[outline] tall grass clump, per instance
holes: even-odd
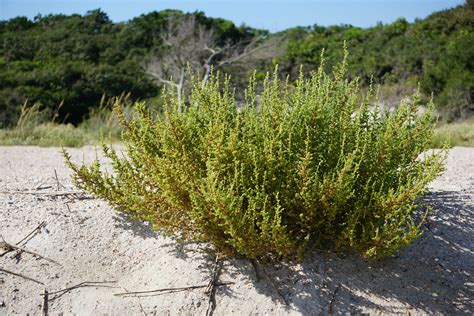
[[[129,94],[122,94],[122,95],[108,99],[104,96],[101,101],[99,107],[91,110],[87,118],[77,126],[63,123],[57,122],[58,112],[63,104],[61,104],[54,113],[49,110],[42,107],[37,103],[30,105],[26,102],[22,105],[19,118],[16,125],[12,128],[0,129],[0,145],[25,145],[56,146],[77,147],[86,145],[99,143],[101,139],[107,139],[115,142],[119,139],[122,129],[121,125],[112,111],[113,104],[121,104],[126,112],[130,112],[131,102],[129,98]]]
[[[446,143],[452,146],[459,146],[474,147],[474,116],[464,121],[455,122],[447,123],[441,125],[436,128],[430,147],[437,148],[443,147]]]
[[[127,117],[129,117],[133,103],[130,97],[130,93],[122,93],[121,95],[109,98],[102,96],[99,107],[91,109],[86,119],[77,126],[85,134],[90,135],[91,140],[95,140],[95,144],[102,139],[106,139],[112,141],[119,141],[123,129],[117,117],[113,112],[114,105],[119,104],[122,108]]]
[[[293,83],[279,80],[277,71],[264,80],[261,94],[256,94],[258,83],[252,78],[245,94],[245,105],[238,106],[228,78],[221,80],[215,75],[203,88],[197,80],[186,104],[169,93],[165,93],[164,116],[158,117],[147,111],[143,103],[138,103],[132,119],[126,119],[118,106],[117,112],[125,129],[123,136],[126,146],[126,154],[119,154],[111,146],[103,145],[104,155],[112,160],[114,173],[103,172],[98,160],[91,165],[75,165],[68,154],[64,152],[77,186],[103,198],[135,218],[150,221],[156,229],[188,239],[210,241],[218,252],[244,255],[249,258],[272,259],[295,256],[299,259],[314,248],[357,253],[367,257],[390,255],[419,236],[423,214],[419,214],[417,199],[424,194],[426,185],[442,171],[442,153],[429,153],[420,158],[432,138],[435,119],[433,103],[424,114],[417,114],[418,97],[402,102],[395,112],[383,114],[371,107],[373,96],[370,92],[361,103],[358,82],[345,80],[346,65],[345,60],[330,74],[326,74],[322,66],[307,78],[302,75]]]
[[[20,116],[15,126],[11,128],[0,129],[0,145],[28,145],[51,146],[80,146],[85,144],[91,142],[91,138],[87,134],[70,124],[59,124],[55,121],[57,112],[53,113],[47,109],[42,108],[40,104],[29,105],[26,101],[21,107],[20,112]]]

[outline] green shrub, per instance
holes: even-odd
[[[414,214],[418,207],[417,198],[423,195],[426,185],[442,171],[442,152],[421,155],[427,147],[433,132],[435,118],[433,103],[424,114],[417,115],[418,97],[402,102],[395,112],[381,114],[370,106],[373,98],[371,92],[360,105],[358,81],[345,81],[346,59],[329,75],[325,73],[322,66],[308,78],[301,77],[292,84],[279,80],[276,72],[265,79],[261,95],[256,95],[256,80],[251,78],[244,106],[238,107],[228,79],[222,80],[216,75],[203,87],[196,83],[186,105],[166,92],[164,115],[156,117],[146,109],[143,103],[137,103],[133,119],[127,120],[120,109],[116,108],[125,130],[123,135],[127,148],[126,155],[119,155],[111,146],[103,145],[104,155],[113,161],[113,173],[103,172],[98,160],[89,166],[72,164],[69,154],[64,153],[77,186],[107,200],[135,218],[151,221],[155,228],[169,234],[179,234],[182,238],[210,241],[218,252],[237,254],[250,258],[302,257],[313,248],[355,252],[370,258],[389,255],[418,237],[423,216]]]

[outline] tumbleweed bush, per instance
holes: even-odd
[[[169,234],[178,234],[183,238],[211,242],[217,252],[239,254],[249,258],[265,258],[302,257],[314,248],[357,253],[367,257],[390,255],[419,236],[423,219],[417,200],[424,194],[427,184],[442,171],[443,152],[424,153],[433,134],[435,115],[433,104],[422,114],[418,113],[418,95],[401,102],[396,111],[382,113],[373,106],[374,98],[371,92],[361,101],[357,80],[345,80],[346,59],[329,74],[325,73],[323,65],[306,79],[302,74],[294,83],[279,80],[277,71],[264,80],[262,92],[257,95],[258,82],[252,77],[245,93],[245,104],[238,107],[228,79],[222,80],[215,74],[204,87],[197,80],[186,104],[167,92],[163,116],[157,116],[149,112],[143,103],[138,103],[133,118],[128,120],[117,106],[117,112],[125,129],[123,136],[126,146],[125,154],[120,154],[111,146],[103,145],[104,155],[112,160],[113,172],[104,172],[98,160],[90,165],[79,165],[72,163],[69,155],[65,152],[76,185],[108,201],[133,217],[151,222],[155,228]]]

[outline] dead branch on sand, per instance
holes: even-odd
[[[93,287],[97,288],[101,287],[108,288],[117,288],[117,286],[106,285],[109,284],[115,283],[118,281],[85,281],[70,287],[52,292],[49,292],[48,295],[54,295],[53,297],[48,300],[52,301],[73,290],[78,288],[87,287]],[[47,294],[39,294],[43,296]]]
[[[23,246],[37,234],[41,229],[42,228],[46,226],[46,221],[43,221],[28,234],[14,245],[19,246],[23,243]],[[11,252],[15,249],[11,248],[2,253],[1,255],[0,253],[0,257],[2,257],[10,252]]]
[[[285,306],[289,306],[289,303],[285,297],[277,286],[273,281],[271,277],[270,277],[265,269],[262,264],[258,261],[256,261],[258,265],[261,269],[262,270],[264,275],[268,281],[272,286],[276,292],[282,300]]]
[[[206,284],[204,285],[189,286],[183,287],[169,288],[165,288],[153,290],[139,291],[131,292],[117,293],[113,295],[117,296],[150,296],[171,293],[192,290],[196,289],[207,288],[210,284]],[[234,284],[234,282],[222,282],[220,283],[216,283],[215,286],[223,286],[227,285]]]
[[[141,310],[143,314],[144,315],[146,316],[147,314],[144,309],[144,308],[141,303],[140,301],[140,297],[137,297],[138,303]],[[131,293],[128,290],[119,284],[120,288],[121,288],[127,293]]]
[[[17,273],[1,268],[0,267],[0,271],[5,273],[20,277],[25,279],[28,280],[35,282],[39,284],[44,285],[44,283],[35,279],[32,278],[24,275],[22,274]]]
[[[23,246],[37,234],[42,228],[46,226],[46,221],[43,221],[36,227],[27,235],[22,239],[16,243],[16,246],[21,246],[22,242],[23,244]]]
[[[47,290],[45,289],[44,291],[43,298],[42,315],[44,316],[48,316],[49,312],[48,310],[49,294]]]
[[[54,260],[41,255],[35,252],[25,249],[26,248],[16,246],[9,243],[4,240],[3,236],[0,235],[0,238],[3,240],[0,242],[0,246],[8,251],[18,250],[21,252],[23,252],[31,254],[45,260],[49,261],[58,265],[62,265],[61,264]]]
[[[211,276],[211,280],[209,282],[205,292],[209,297],[208,302],[208,306],[206,312],[206,316],[211,316],[213,313],[215,309],[216,305],[215,297],[216,291],[216,286],[218,283],[218,281],[222,265],[222,263],[218,255],[216,255],[214,265],[213,271]]]
[[[59,181],[56,169],[54,169],[55,176],[57,187],[57,191],[60,191],[60,187],[64,188],[62,189],[66,189],[66,188],[63,184],[62,185]]]
[[[52,191],[54,192],[34,191],[0,191],[0,194],[15,195],[37,195],[49,197],[68,196],[73,196],[77,199],[93,199],[93,197],[89,196],[87,196],[85,192],[81,191],[66,191],[58,192]]]
[[[333,315],[333,306],[336,296],[337,292],[338,292],[341,286],[340,282],[335,288],[333,292],[330,300],[328,306],[328,315]]]
[[[132,296],[139,297],[159,295],[192,290],[205,288],[205,293],[209,296],[208,305],[206,312],[206,315],[208,316],[212,315],[216,306],[215,296],[217,287],[229,285],[235,282],[219,282],[219,278],[222,266],[222,262],[218,255],[216,256],[212,273],[210,281],[204,285],[198,285],[182,287],[166,288],[157,289],[153,290],[137,291],[132,292],[125,290],[122,286],[122,288],[126,292],[113,294],[116,296],[130,297]]]

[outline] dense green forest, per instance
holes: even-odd
[[[419,82],[425,96],[433,94],[440,114],[447,120],[469,117],[474,113],[474,5],[469,0],[465,5],[435,13],[425,19],[409,23],[402,18],[393,23],[364,29],[348,25],[300,27],[274,34],[243,25],[238,27],[228,20],[207,17],[199,11],[191,14],[168,10],[142,15],[126,22],[115,23],[101,10],[91,11],[84,15],[39,15],[31,21],[23,16],[0,22],[0,127],[12,126],[18,120],[21,105],[36,103],[56,114],[58,121],[78,123],[94,108],[98,107],[101,99],[129,93],[132,100],[148,100],[152,103],[159,103],[160,88],[166,84],[185,92],[183,64],[189,64],[205,78],[211,66],[237,77],[237,84],[244,84],[244,78],[256,68],[259,75],[279,63],[282,76],[296,76],[302,64],[305,72],[315,69],[320,63],[321,50],[325,48],[325,61],[329,67],[341,58],[345,41],[349,50],[349,76],[360,77],[361,85],[367,86],[372,81],[382,85],[381,98],[389,103],[396,102],[406,94],[411,94]]]
[[[0,36],[2,44],[0,50],[0,126],[10,124],[18,117],[20,105],[28,99],[30,104],[37,102],[53,110],[63,102],[59,115],[61,119],[76,123],[86,115],[91,107],[97,107],[102,96],[110,97],[119,95],[125,92],[137,99],[144,99],[159,95],[159,88],[143,69],[144,61],[151,55],[157,54],[163,45],[160,35],[166,25],[167,20],[175,16],[185,16],[181,12],[175,11],[153,12],[139,17],[125,23],[113,23],[103,11],[95,10],[83,15],[58,15],[38,16],[32,21],[22,17],[0,22]],[[239,28],[229,21],[207,18],[201,13],[194,13],[198,23],[216,30],[218,40],[238,42],[255,35],[252,29],[244,27]]]
[[[292,72],[299,63],[315,67],[319,64],[321,48],[326,50],[326,62],[330,65],[340,60],[343,52],[339,49],[345,40],[350,51],[349,60],[350,75],[361,77],[361,83],[367,85],[372,78],[375,83],[384,85],[382,89],[385,93],[384,97],[399,102],[400,93],[407,91],[409,95],[419,83],[426,96],[433,93],[441,114],[448,119],[466,117],[473,114],[474,108],[474,1],[452,9],[435,13],[425,19],[409,23],[404,19],[399,19],[393,23],[386,25],[379,24],[373,28],[363,29],[345,25],[326,27],[314,26],[310,28],[296,28],[287,31],[290,39],[285,58],[291,66]]]

